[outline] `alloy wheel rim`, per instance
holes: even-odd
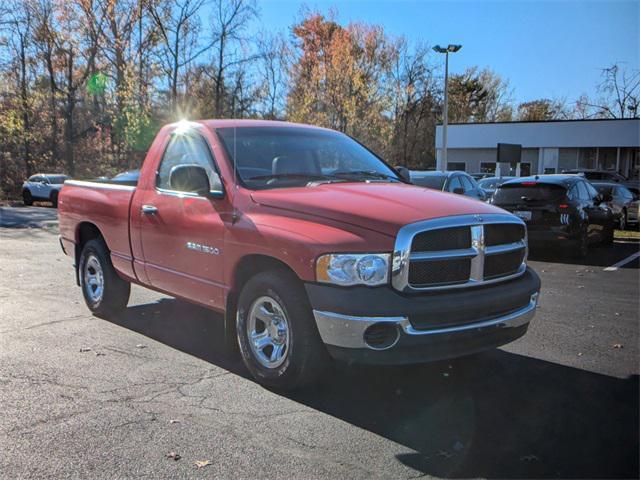
[[[291,337],[288,320],[283,308],[276,300],[269,296],[261,296],[253,302],[249,310],[247,321],[247,336],[250,347],[255,357],[263,367],[271,369],[277,368],[283,364],[288,355]]]
[[[88,257],[84,267],[83,276],[85,291],[92,303],[99,303],[102,298],[104,290],[104,274],[100,263],[98,259],[95,255],[91,254]]]

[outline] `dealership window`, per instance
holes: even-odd
[[[480,172],[482,173],[486,173],[495,174],[496,167],[496,163],[490,162],[482,162],[480,166]]]
[[[595,148],[581,148],[578,157],[578,168],[585,169],[593,169],[597,168],[596,161],[597,153]]]
[[[616,170],[617,148],[600,148],[598,154],[598,168],[605,170]]]
[[[559,151],[558,163],[558,167],[560,171],[577,168],[578,166],[577,161],[578,163],[579,150],[576,148],[560,148]]]
[[[448,162],[447,165],[447,169],[450,171],[465,171],[466,167],[466,166],[465,162]]]

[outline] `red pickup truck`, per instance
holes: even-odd
[[[131,282],[223,312],[226,332],[236,338],[245,364],[259,383],[276,388],[292,388],[315,379],[334,359],[379,364],[403,364],[463,356],[511,342],[524,334],[534,314],[540,287],[539,277],[526,265],[527,231],[521,219],[486,203],[409,184],[403,172],[395,170],[362,145],[342,133],[310,126],[268,121],[212,120],[171,124],[162,128],[146,156],[137,183],[66,181],[59,196],[60,241],[64,252],[75,259],[77,280],[89,308],[96,314],[113,315],[127,306]]]

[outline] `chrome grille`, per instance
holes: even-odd
[[[399,231],[393,256],[392,284],[399,291],[418,291],[473,286],[505,280],[522,274],[526,267],[524,262],[527,254],[526,229],[523,221],[513,215],[505,214],[490,214],[486,215],[464,215],[431,220],[408,225]]]

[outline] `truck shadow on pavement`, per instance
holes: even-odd
[[[426,474],[449,478],[475,477],[498,478],[638,478],[639,418],[638,375],[624,380],[498,350],[466,359],[409,367],[361,367],[339,364],[323,383],[311,389],[286,395],[291,399],[397,443],[411,451],[395,455],[395,460]],[[204,309],[175,299],[163,299],[156,303],[132,306],[120,318],[108,320],[246,378],[250,378],[237,354],[226,349],[221,316]]]
[[[623,239],[616,239],[613,244],[608,246],[600,245],[592,245],[586,258],[581,258],[577,257],[570,247],[557,247],[547,248],[535,246],[530,247],[528,259],[534,261],[601,267],[609,267],[637,252],[640,251],[640,239],[632,238],[627,238]],[[634,261],[621,268],[638,268],[638,261]]]

